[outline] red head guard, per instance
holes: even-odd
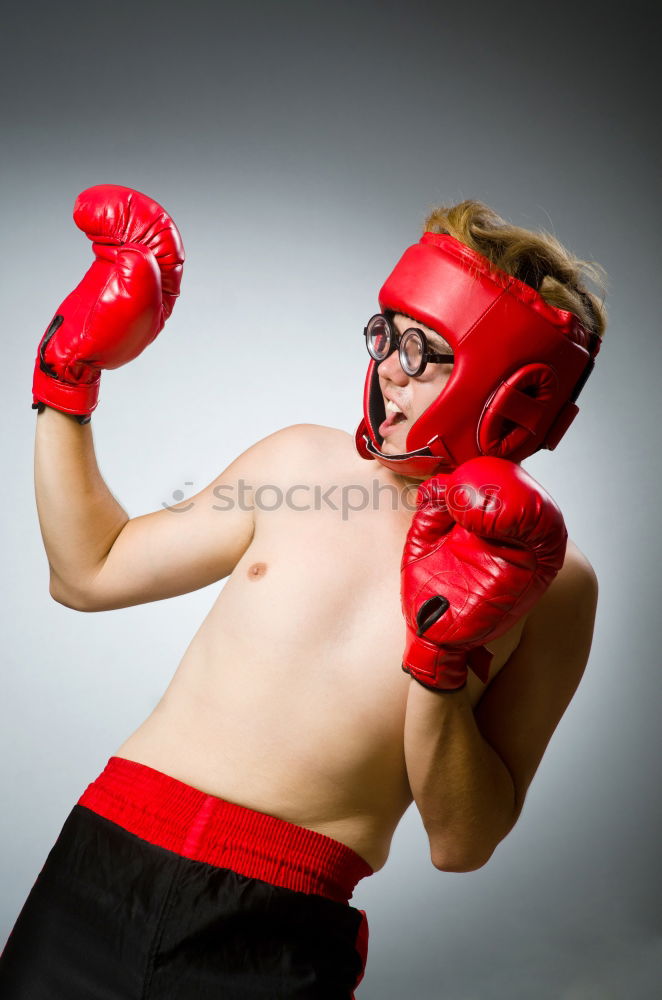
[[[480,455],[493,455],[519,461],[542,448],[554,449],[579,410],[575,402],[591,371],[601,343],[598,335],[587,332],[573,313],[550,306],[532,287],[496,268],[483,256],[452,237],[427,232],[418,243],[408,248],[379,292],[380,310],[404,313],[440,333],[452,347],[455,359],[452,375],[441,392],[409,429],[404,455],[386,455],[379,450],[382,442],[377,429],[386,416],[375,361],[369,363],[364,392],[364,417],[356,433],[357,450],[366,459],[376,458],[385,466],[404,475],[426,478]]]

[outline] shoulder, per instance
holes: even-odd
[[[355,452],[354,440],[350,434],[340,429],[314,424],[302,423],[288,426],[277,430],[260,442],[263,451],[272,451],[281,457],[291,457],[295,459],[302,455],[309,459],[315,456],[344,455]]]
[[[276,481],[292,477],[308,479],[321,476],[337,463],[346,465],[351,462],[363,463],[355,448],[353,437],[344,430],[313,424],[302,423],[288,426],[275,431],[259,441],[240,456],[243,465],[257,478],[267,477]]]
[[[477,722],[484,737],[502,759],[511,773],[516,792],[517,814],[521,808],[528,788],[551,737],[578,687],[589,659],[598,594],[597,577],[588,559],[573,542],[569,542],[564,565],[551,585],[526,619],[519,643],[481,698],[475,710]]]
[[[284,447],[290,446],[299,447],[318,447],[322,446],[335,449],[344,448],[353,443],[352,435],[341,429],[309,423],[299,423],[277,430],[265,440]]]
[[[588,658],[593,632],[598,599],[598,578],[590,561],[573,541],[569,539],[563,566],[543,596],[526,618],[522,636],[524,642],[537,645],[540,657],[551,656],[566,663],[569,671],[582,671]]]
[[[530,617],[537,611],[539,616],[546,614],[544,609],[557,605],[569,606],[577,604],[576,610],[594,608],[597,603],[598,593],[598,579],[595,571],[588,558],[570,538],[567,545],[564,561],[561,569],[548,589],[531,613]]]

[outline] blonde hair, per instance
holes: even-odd
[[[448,234],[489,259],[493,265],[534,287],[549,304],[574,313],[588,330],[602,337],[607,323],[607,316],[603,301],[606,285],[606,274],[599,264],[577,259],[553,236],[546,232],[533,232],[507,222],[488,206],[476,200],[466,200],[454,206],[440,206],[432,210],[425,220],[424,231]],[[602,291],[602,299],[585,287],[586,278]]]

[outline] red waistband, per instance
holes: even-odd
[[[370,865],[349,847],[325,835],[207,794],[145,765],[118,757],[111,757],[103,772],[84,792],[78,803],[145,840],[189,859],[231,869],[237,873],[298,891],[317,894],[342,902],[348,902],[358,881],[373,873]]]

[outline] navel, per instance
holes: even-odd
[[[260,578],[266,573],[267,569],[267,564],[263,562],[252,563],[248,570],[248,575],[249,579],[255,580]]]

